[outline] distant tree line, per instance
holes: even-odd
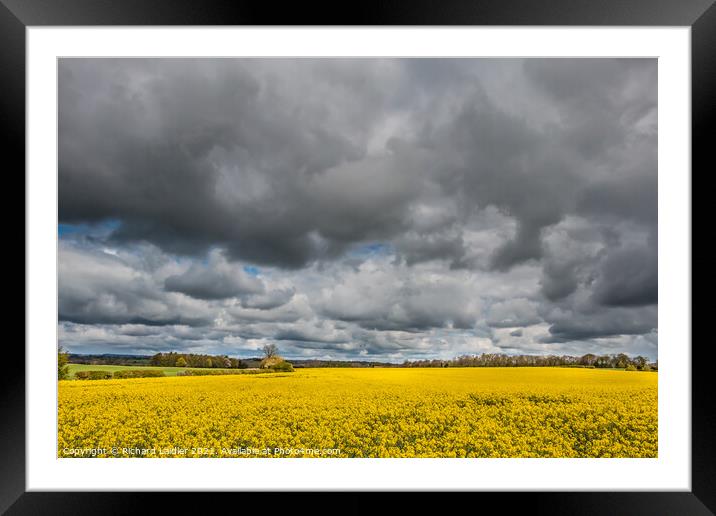
[[[210,368],[243,369],[248,367],[248,363],[243,360],[222,355],[189,354],[183,353],[170,352],[168,353],[158,353],[152,356],[150,360],[150,365],[154,366],[171,367]]]
[[[124,365],[131,366],[135,365],[140,366],[146,366],[150,365],[150,356],[140,355],[103,354],[73,354],[68,354],[70,363],[76,364],[99,365]]]
[[[487,353],[479,355],[463,355],[451,360],[427,360],[407,361],[403,362],[402,367],[577,367],[600,368],[615,368],[641,370],[657,370],[658,363],[649,363],[648,359],[642,356],[630,357],[624,353],[605,355],[586,354],[582,356],[560,355],[514,355]]]
[[[406,361],[400,364],[375,361],[329,360],[307,359],[291,361],[294,367],[303,368],[325,368],[402,367],[571,367],[610,368],[642,370],[658,370],[658,363],[651,363],[643,356],[630,357],[623,353],[607,355],[586,354],[581,356],[561,355],[512,355],[486,353],[479,355],[463,355],[450,360],[422,360]],[[61,349],[58,355],[58,375],[60,379],[67,377],[67,363],[103,365],[149,365],[153,366],[228,369],[261,368],[262,359],[257,357],[251,358],[233,358],[223,355],[192,354],[172,352],[156,354],[152,356],[104,355],[88,355],[70,354]],[[275,357],[277,350],[273,348],[264,351],[265,359]]]

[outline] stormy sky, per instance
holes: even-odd
[[[629,353],[657,358],[657,61],[652,59],[60,59],[59,64],[58,268],[60,344],[75,353],[151,353],[168,350],[254,357],[265,343],[275,343],[286,357],[400,361],[490,352],[537,354]]]

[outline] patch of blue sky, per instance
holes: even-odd
[[[393,247],[391,245],[379,242],[373,242],[375,243],[366,244],[359,246],[353,249],[350,254],[354,256],[366,257],[371,256],[388,256],[394,253]]]
[[[98,238],[104,238],[108,236],[120,226],[121,222],[115,219],[110,219],[94,224],[83,223],[79,224],[59,223],[58,226],[58,237],[61,238],[92,236]]]
[[[261,272],[260,269],[254,266],[247,265],[243,267],[243,270],[248,274],[254,277],[258,277]]]
[[[59,223],[58,226],[58,236],[61,238],[77,233],[81,232],[86,231],[86,225],[79,225],[67,224]]]

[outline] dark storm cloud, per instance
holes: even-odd
[[[573,205],[576,193],[585,183],[580,161],[564,141],[573,134],[573,117],[603,126],[608,134],[623,132],[621,90],[632,78],[631,67],[614,62],[594,67],[581,61],[529,60],[524,63],[527,78],[551,95],[574,102],[568,127],[541,127],[499,108],[476,80],[470,93],[463,92],[457,80],[480,72],[479,64],[462,68],[438,61],[356,61],[304,60],[301,65],[278,61],[234,60],[62,60],[60,68],[60,220],[73,221],[116,217],[123,222],[113,237],[121,241],[148,240],[171,252],[197,254],[212,245],[223,245],[236,257],[267,264],[301,267],[314,258],[338,256],[349,243],[372,238],[395,238],[411,228],[410,208],[423,203],[432,180],[443,189],[443,201],[456,200],[461,206],[496,205],[518,221],[515,237],[493,253],[492,266],[501,270],[541,256],[540,235],[542,228],[558,222]],[[371,131],[392,115],[411,118],[413,142],[395,137],[386,144],[391,151],[383,156],[366,156]],[[424,95],[446,95],[459,93],[455,116],[436,125],[431,115],[441,106],[420,106]],[[600,201],[621,189],[621,182],[614,185],[598,185],[584,194],[584,210],[596,205],[608,212],[611,206]],[[439,80],[425,81],[435,68],[454,73]],[[602,153],[624,142],[619,138],[599,144]],[[417,260],[436,255],[429,248],[412,251]],[[382,69],[386,78],[376,84],[366,81]],[[451,248],[457,262],[462,250],[456,238]],[[326,105],[320,94],[328,94],[334,105]],[[362,115],[350,120],[346,115],[359,110]],[[585,79],[609,72],[602,80]],[[291,88],[281,81],[291,77]]]
[[[549,328],[549,336],[543,338],[542,343],[580,341],[591,339],[624,335],[638,335],[647,334],[655,330],[657,325],[656,307],[648,307],[640,310],[608,309],[587,313],[571,312],[568,317],[560,316],[555,318],[556,320]]]
[[[578,279],[575,273],[574,264],[566,263],[556,263],[553,261],[545,261],[541,282],[542,292],[545,297],[551,301],[558,301],[572,294],[578,288]]]
[[[461,236],[439,235],[418,236],[407,235],[397,239],[397,249],[408,265],[434,260],[450,260],[450,266],[454,268],[461,267],[464,261],[464,257],[466,250]]]
[[[61,221],[96,220],[112,217],[123,221],[114,238],[119,241],[148,240],[171,252],[197,254],[217,243],[226,246],[232,253],[258,262],[298,266],[325,251],[310,233],[316,229],[316,217],[300,187],[311,175],[361,157],[364,151],[345,134],[352,129],[332,130],[333,115],[318,97],[320,91],[296,91],[296,98],[285,98],[280,82],[267,82],[271,71],[245,61],[223,60],[73,60],[60,62],[60,161],[59,188]],[[311,69],[321,75],[322,66],[317,62]],[[359,227],[361,231],[361,217],[353,217]],[[328,252],[337,242],[327,242]]]
[[[601,265],[594,288],[594,297],[600,303],[607,306],[634,306],[653,305],[658,302],[658,277],[657,250],[656,245],[643,245],[641,246],[628,246],[617,249],[609,254]]]
[[[658,191],[657,178],[655,173],[656,165],[654,164],[652,170],[633,177],[629,176],[610,180],[591,185],[582,192],[578,201],[578,211],[590,217],[601,217],[610,216],[622,220],[628,218],[647,225],[655,225],[657,220],[658,198]]]
[[[60,251],[60,320],[124,333],[151,326],[202,328],[226,349],[225,337],[249,348],[263,339],[279,339],[303,354],[309,345],[342,353],[443,353],[476,350],[495,340],[491,328],[515,339],[504,346],[544,346],[650,334],[656,326],[657,281],[656,60],[612,59],[61,59],[59,65],[59,222],[68,227],[105,229],[65,236]],[[180,342],[173,329],[158,346]],[[248,264],[268,272],[259,276],[245,272]]]
[[[517,264],[541,257],[540,233],[542,228],[559,222],[572,201],[573,193],[583,180],[575,173],[574,163],[569,160],[553,137],[543,137],[525,121],[497,109],[485,94],[478,94],[465,100],[460,114],[446,131],[437,132],[434,136],[450,154],[461,157],[461,163],[443,179],[446,189],[459,199],[463,196],[465,205],[495,206],[517,220],[516,235],[494,252],[491,259],[491,267],[497,270],[506,270]]]
[[[570,342],[621,336],[636,336],[648,334],[656,331],[658,327],[658,308],[654,299],[636,303],[635,292],[642,293],[640,281],[634,282],[632,288],[628,283],[621,286],[625,294],[618,295],[619,288],[615,285],[609,285],[613,289],[607,290],[597,279],[595,288],[591,284],[583,285],[570,297],[554,303],[539,305],[539,315],[548,325],[549,335],[542,337],[541,342]],[[612,299],[606,298],[602,291],[618,297]],[[612,260],[613,254],[607,254],[607,260]]]

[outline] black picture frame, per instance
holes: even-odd
[[[715,134],[716,48],[716,6],[713,0],[552,0],[544,3],[531,0],[472,1],[364,1],[348,5],[335,2],[328,6],[293,2],[278,6],[270,2],[187,0],[0,0],[0,123],[2,127],[5,177],[20,177],[25,169],[25,30],[28,26],[139,25],[426,25],[689,26],[692,30],[692,189],[696,170],[704,175],[714,169],[709,135]],[[710,341],[692,339],[692,491],[686,492],[451,493],[450,504],[458,497],[472,496],[469,506],[494,502],[504,511],[522,507],[534,514],[713,514],[716,510],[716,420],[713,397],[709,395],[711,374]],[[12,360],[1,372],[2,392],[0,399],[0,510],[12,514],[123,514],[140,512],[158,497],[163,513],[179,509],[204,513],[219,498],[240,497],[242,512],[265,509],[265,497],[234,493],[129,493],[25,492],[25,356],[13,351]],[[269,503],[274,509],[308,503],[313,511],[332,507],[311,493],[288,493]],[[375,493],[342,493],[340,511],[366,512],[376,508]],[[411,493],[410,502],[425,505],[425,493]]]

